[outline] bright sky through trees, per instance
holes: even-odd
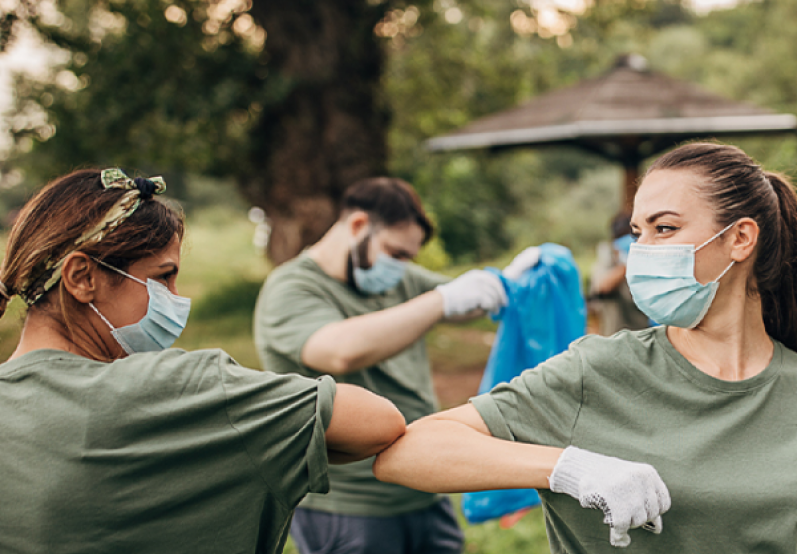
[[[34,75],[44,73],[48,59],[51,55],[48,51],[39,46],[33,34],[23,33],[8,51],[0,55],[0,113],[4,112],[10,107],[11,101],[12,74],[18,72],[26,72]],[[547,6],[553,6],[576,13],[581,13],[589,0],[524,0],[537,9]],[[740,0],[690,0],[693,9],[698,13],[705,13],[714,9],[732,8]],[[0,119],[0,153],[8,149],[11,144],[7,133],[9,122],[4,119]],[[45,11],[49,12],[54,9],[51,2],[42,2],[41,7],[48,6]],[[452,19],[457,14],[451,14]]]

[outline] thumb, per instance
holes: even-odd
[[[628,533],[628,529],[618,529],[614,527],[610,527],[610,542],[612,546],[619,547],[626,547],[630,545],[631,541],[630,537]]]

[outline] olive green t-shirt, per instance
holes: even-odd
[[[410,263],[404,278],[397,287],[381,295],[363,295],[348,285],[329,276],[305,252],[275,270],[269,276],[260,294],[255,313],[254,334],[258,351],[265,368],[278,373],[297,373],[310,377],[317,377],[323,374],[301,364],[301,353],[305,343],[313,334],[327,324],[393,307],[431,290],[447,278]],[[326,495],[311,494],[301,503],[301,507],[343,514],[386,516],[422,509],[435,502],[438,496],[395,485],[377,481],[372,472],[373,458],[350,464],[330,467],[330,492]],[[436,411],[437,407],[424,339],[420,339],[398,354],[370,368],[335,377],[338,382],[358,385],[391,400],[404,415],[408,423]]]
[[[671,492],[672,508],[663,515],[663,531],[659,536],[642,529],[633,529],[627,553],[750,553],[793,554],[797,549],[797,354],[774,340],[774,356],[766,369],[750,379],[734,382],[716,379],[695,368],[669,343],[664,326],[636,332],[623,331],[610,338],[591,336],[576,341],[569,350],[486,394],[471,400],[494,436],[504,439],[562,447],[572,445],[606,455],[652,464]],[[609,532],[600,510],[583,509],[574,498],[541,490],[552,553],[618,553],[609,543]]]
[[[149,554],[282,553],[293,509],[308,491],[325,492],[328,488],[325,430],[332,415],[335,385],[332,379],[314,380],[242,368],[220,350],[188,352],[172,349],[161,352],[137,354],[111,363],[98,362],[58,350],[37,350],[0,365],[0,552],[10,554],[80,554],[145,553]]]

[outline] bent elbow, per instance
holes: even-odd
[[[344,375],[363,368],[361,362],[356,357],[345,354],[347,353],[340,352],[329,358],[326,370],[333,375]]]
[[[399,410],[394,408],[390,414],[385,417],[375,426],[378,430],[378,434],[372,444],[371,455],[375,455],[380,453],[386,449],[403,436],[406,431],[406,423],[404,417]]]
[[[387,441],[383,450],[394,443],[397,440],[405,434],[406,430],[406,422],[402,413],[395,407],[393,414],[388,418],[390,422],[386,422],[386,435]]]

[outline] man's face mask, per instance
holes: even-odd
[[[698,325],[709,309],[719,286],[719,281],[733,265],[733,260],[714,281],[704,284],[697,281],[694,275],[695,253],[716,239],[733,226],[734,222],[705,242],[697,248],[693,245],[643,245],[631,243],[626,268],[626,278],[634,300],[639,309],[652,320],[660,324],[691,329]]]
[[[94,260],[100,264],[129,278],[147,287],[149,298],[147,311],[144,317],[138,322],[124,327],[116,328],[104,317],[92,303],[88,304],[110,328],[112,335],[128,355],[138,352],[159,351],[170,347],[181,334],[187,322],[190,310],[191,299],[172,294],[166,286],[156,281],[149,279],[145,282],[119,269],[98,260]]]
[[[367,247],[373,236],[373,232],[369,231],[365,239],[359,245],[353,238],[350,253],[352,272],[352,277],[355,287],[360,291],[366,294],[381,294],[396,287],[402,280],[406,271],[406,262],[398,260],[381,252],[370,268],[362,268],[360,262],[360,256],[367,256],[368,249]]]

